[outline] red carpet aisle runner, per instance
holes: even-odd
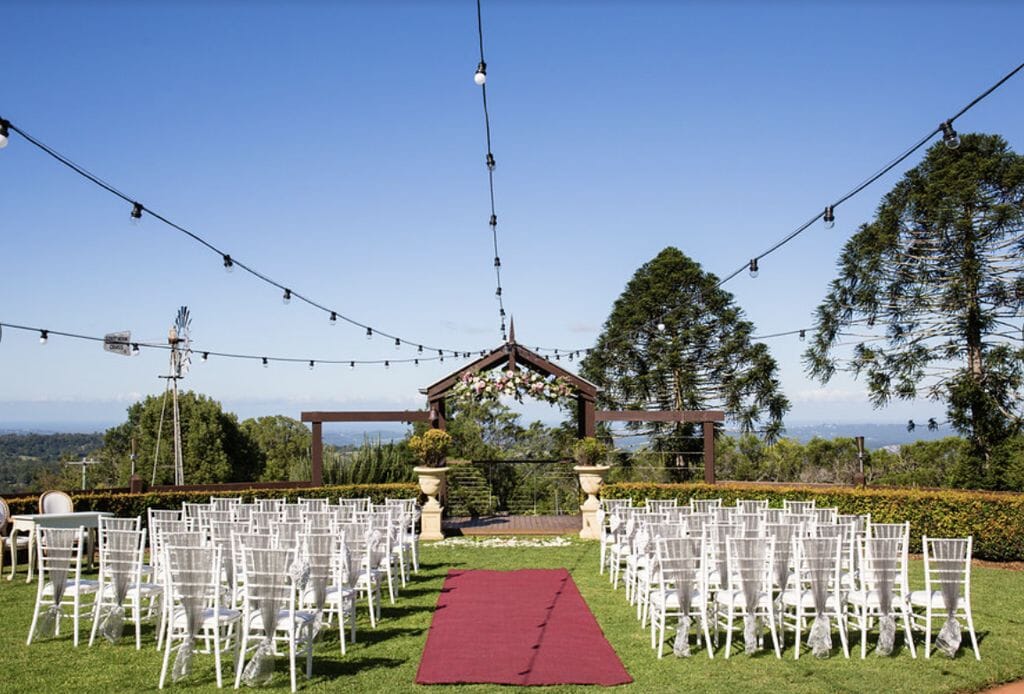
[[[488,683],[518,685],[584,684],[617,685],[632,681],[583,599],[567,569],[523,570],[507,572],[486,570],[449,571],[437,604],[416,680],[420,684]]]

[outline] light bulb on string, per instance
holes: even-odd
[[[387,360],[385,360],[384,363],[384,367],[385,369],[389,369],[390,367],[390,362]]]
[[[397,350],[399,350],[401,346],[401,339],[396,337],[394,343],[396,351]]]
[[[136,343],[132,343],[131,348],[131,355],[134,356],[138,356],[140,353],[140,349],[138,344]]]
[[[826,206],[823,215],[824,228],[828,229],[833,229],[835,225],[835,219],[833,206],[831,205]]]
[[[372,339],[373,335],[373,331],[371,327],[367,327],[366,332],[366,339],[368,340]]]
[[[312,360],[310,360],[308,364],[308,369],[312,371],[313,370],[315,366],[315,362]]]
[[[262,359],[262,366],[267,369],[269,365],[268,358],[264,357]]]
[[[656,327],[658,331],[663,333],[666,329],[666,325],[663,321],[659,321],[659,322]]]
[[[229,254],[225,254],[223,257],[223,265],[226,272],[231,273],[234,267],[234,262]]]
[[[9,121],[4,119],[0,119],[0,150],[6,147],[9,141],[9,129],[10,125]]]
[[[751,278],[757,278],[759,274],[758,262],[757,258],[750,259],[749,268],[749,274]]]
[[[481,61],[478,66],[474,75],[474,81],[477,86],[483,86],[486,82],[486,62]]]
[[[418,354],[422,354],[424,350],[422,345],[418,345],[417,352]]]
[[[337,322],[337,316],[336,312],[332,311],[330,317],[330,324],[331,326],[335,326]]]
[[[496,162],[492,152],[488,152],[485,161],[488,171],[493,172],[496,167]]]
[[[417,366],[419,365],[419,360],[418,358],[414,358],[414,365]]]
[[[48,330],[40,330],[40,334],[39,341],[41,345],[47,344],[48,340]]]
[[[351,370],[355,368],[355,363],[354,361],[350,361],[349,365]]]
[[[130,220],[132,224],[138,224],[141,219],[143,210],[144,208],[142,204],[138,202],[133,202],[132,209],[130,213]]]
[[[201,361],[203,362],[207,362],[209,357],[209,353],[207,352],[203,352],[201,357]]]
[[[805,329],[800,329],[798,335],[799,339],[801,342],[805,341],[806,337],[806,333]]]
[[[957,149],[959,146],[961,141],[959,135],[953,127],[951,121],[945,121],[940,126],[944,143],[948,149]]]
[[[286,288],[283,293],[282,300],[283,304],[287,305],[290,303],[292,296],[290,289]]]

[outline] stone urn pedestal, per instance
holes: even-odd
[[[416,466],[413,471],[417,473],[420,490],[429,498],[421,510],[421,528],[420,539],[427,541],[440,540],[444,539],[442,528],[442,516],[443,508],[436,497],[443,490],[448,467],[432,467]]]
[[[578,465],[572,469],[579,475],[580,487],[588,496],[580,507],[582,514],[582,526],[579,536],[584,539],[592,539],[599,540],[601,536],[601,529],[597,520],[597,513],[600,508],[600,503],[598,495],[611,466],[603,465],[590,466]]]

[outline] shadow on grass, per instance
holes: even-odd
[[[406,664],[408,660],[393,658],[369,657],[354,656],[350,653],[340,659],[327,659],[314,658],[313,670],[315,678],[331,679],[341,676],[350,676],[377,669],[387,669],[400,667]]]

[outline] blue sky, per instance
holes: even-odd
[[[474,3],[468,1],[411,3],[4,3],[4,73],[0,85],[0,115],[258,270],[362,322],[417,342],[477,350],[498,345],[480,93],[471,78],[478,59]],[[717,274],[729,274],[872,173],[1019,63],[1023,5],[1010,2],[704,2],[483,2],[505,302],[523,344],[579,348],[592,344],[616,297],[637,268],[670,244]],[[0,158],[0,321],[96,335],[129,328],[138,340],[162,340],[180,304],[191,307],[196,349],[320,359],[389,359],[415,356],[353,327],[330,327],[324,315],[237,271],[228,276],[216,255],[149,218],[131,226],[126,204],[86,183],[13,134]],[[0,424],[73,420],[114,424],[135,398],[162,390],[167,353],[150,349],[131,359],[105,354],[96,345],[5,330],[0,345]],[[461,363],[357,368],[211,361],[194,366],[185,383],[245,416],[316,409],[420,407],[419,390]],[[814,228],[762,262],[759,279],[742,274],[726,285],[761,335],[809,326],[843,244],[914,159],[838,209],[836,229]],[[801,342],[794,337],[770,340],[792,408],[790,422],[942,420],[942,406],[925,402],[872,410],[859,383],[841,377],[826,386],[807,380],[800,363]],[[1024,78],[1018,76],[957,122],[959,131],[1000,132],[1018,152],[1024,149]],[[522,409],[527,417],[555,415],[540,406]]]

